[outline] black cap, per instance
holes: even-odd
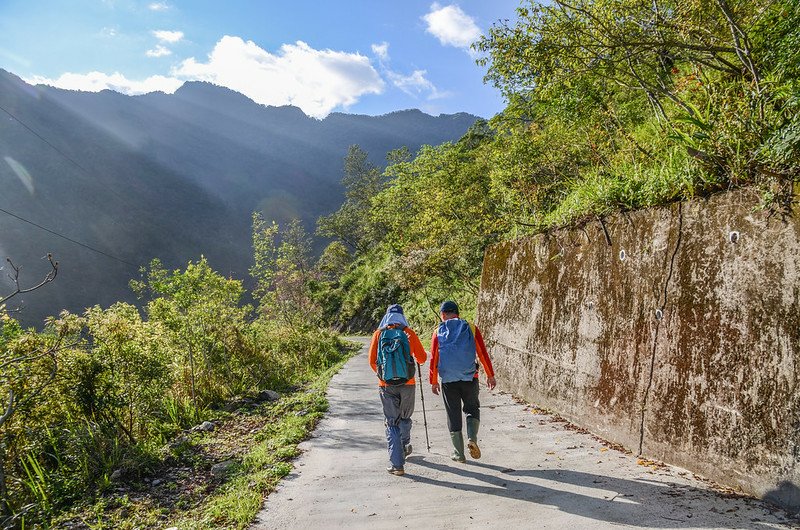
[[[458,305],[454,301],[448,300],[442,303],[440,307],[440,312],[445,313],[453,313],[458,314],[459,312]]]

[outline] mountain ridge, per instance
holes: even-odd
[[[478,117],[463,113],[434,117],[412,108],[377,116],[332,113],[322,120],[307,116],[296,106],[263,106],[230,89],[202,82],[187,83],[174,94],[152,93],[132,97],[110,90],[93,93],[29,85],[17,76],[0,69],[0,104],[10,115],[0,126],[0,207],[134,264],[145,265],[156,256],[169,268],[178,268],[204,254],[218,271],[246,280],[250,261],[250,215],[257,211],[282,224],[296,217],[312,232],[317,218],[336,210],[344,197],[341,182],[343,160],[350,145],[357,144],[369,153],[371,162],[382,168],[387,151],[406,146],[413,152],[423,145],[459,139]],[[90,252],[5,215],[0,215],[0,258],[10,257],[27,268],[32,282],[44,253],[51,252],[62,264],[57,281],[24,300],[23,322],[39,325],[43,317],[66,308],[76,312],[96,303],[106,305],[118,300],[135,302],[126,284],[137,274],[131,267]],[[8,291],[8,279],[0,279],[0,293]]]

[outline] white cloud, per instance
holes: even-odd
[[[381,94],[386,84],[370,63],[369,58],[358,53],[314,49],[302,41],[292,44],[285,44],[274,54],[263,49],[251,41],[245,41],[239,37],[225,36],[217,43],[205,63],[189,57],[173,69],[170,77],[156,75],[140,81],[128,79],[121,73],[107,74],[95,71],[87,74],[66,73],[55,79],[37,76],[25,80],[32,84],[43,84],[65,89],[95,92],[107,89],[130,95],[136,95],[156,91],[172,93],[186,81],[201,80],[235,90],[264,105],[295,105],[312,117],[322,118],[338,107],[345,108],[355,103],[365,94]],[[413,90],[415,83],[424,88],[424,70],[414,79],[414,74],[404,81],[398,76],[398,82],[408,90]],[[160,45],[146,53],[154,57],[164,54],[170,50]]]
[[[159,41],[163,42],[172,43],[176,43],[183,39],[184,33],[180,31],[155,30],[151,32]]]
[[[148,9],[152,10],[153,11],[165,11],[169,9],[169,6],[164,2],[153,2],[148,5]]]
[[[471,16],[467,15],[456,3],[444,7],[437,3],[433,3],[430,12],[421,18],[427,23],[426,31],[436,37],[442,44],[466,49],[481,36],[481,31]]]
[[[162,45],[157,45],[154,49],[146,50],[146,56],[156,58],[171,55],[172,51]]]
[[[338,107],[347,107],[355,103],[362,95],[383,93],[384,82],[367,57],[360,54],[329,50],[315,50],[302,41],[291,44],[284,44],[276,54],[266,51],[251,41],[245,41],[239,37],[225,36],[218,42],[205,63],[199,62],[193,57],[184,61],[171,73],[176,77],[187,80],[203,80],[235,90],[262,104],[269,105],[294,105],[300,107],[307,115],[322,118]]]
[[[424,91],[436,91],[435,87],[432,82],[425,78],[427,72],[424,70],[415,70],[412,74],[407,76],[391,71],[387,73],[388,76],[395,86],[410,95],[418,94]]]
[[[142,81],[129,80],[123,75],[117,72],[110,75],[97,71],[86,74],[65,73],[55,80],[39,76],[35,76],[24,81],[33,84],[43,84],[69,90],[77,90],[91,92],[97,92],[107,89],[130,95],[137,95],[157,91],[172,93],[183,84],[183,80],[162,76],[152,76]]]
[[[427,99],[439,99],[450,95],[445,92],[440,92],[432,82],[425,77],[427,72],[424,70],[415,70],[412,74],[405,76],[396,72],[388,71],[387,75],[394,85],[408,95],[415,96],[427,93]]]
[[[118,29],[114,27],[103,27],[100,32],[100,36],[107,38],[113,38],[117,36],[118,34]]]
[[[379,44],[372,44],[371,48],[373,52],[381,61],[385,61],[389,59],[388,51],[389,45],[386,41]]]

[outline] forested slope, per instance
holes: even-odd
[[[446,297],[459,298],[472,308],[484,250],[488,244],[564,226],[596,222],[611,212],[632,210],[751,185],[762,197],[762,207],[785,215],[794,206],[793,186],[800,178],[800,9],[797,1],[727,1],[610,0],[567,2],[557,1],[544,5],[523,1],[516,20],[496,24],[475,46],[487,71],[486,80],[504,92],[509,106],[488,122],[477,124],[457,142],[427,146],[413,156],[399,153],[385,172],[376,198],[363,197],[358,183],[338,215],[341,222],[358,210],[362,223],[340,223],[327,231],[355,250],[353,267],[332,284],[333,313],[343,325],[364,325],[390,300],[407,302],[415,319],[434,323],[436,303]]]

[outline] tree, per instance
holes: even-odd
[[[626,140],[642,152],[640,158],[653,158],[649,148],[635,141],[635,123],[626,122],[619,98],[630,101],[633,94],[640,94],[662,130],[680,145],[705,173],[741,180],[751,178],[760,168],[757,153],[773,127],[792,121],[791,110],[785,109],[786,95],[780,95],[784,80],[775,77],[779,63],[771,50],[796,37],[765,26],[764,20],[798,19],[797,4],[788,1],[700,0],[557,0],[544,6],[530,2],[517,10],[519,18],[513,26],[506,23],[497,24],[477,43],[477,49],[486,54],[479,62],[488,67],[486,79],[502,90],[511,102],[543,102],[559,106],[559,101],[579,99],[584,103],[574,109],[577,116],[593,112],[605,115],[609,141]]]
[[[316,322],[320,312],[312,295],[312,288],[322,277],[322,273],[314,265],[312,258],[312,240],[299,219],[293,219],[283,230],[275,222],[268,226],[259,213],[253,215],[253,241],[255,264],[250,270],[251,274],[256,281],[256,288],[254,292],[259,298],[259,310],[262,315],[280,319],[294,330],[301,322]]]
[[[6,310],[6,302],[17,295],[34,291],[55,280],[58,270],[58,262],[53,262],[52,255],[46,255],[52,268],[39,283],[27,288],[20,286],[20,268],[7,258],[11,271],[8,275],[14,286],[11,292],[0,296],[0,385],[3,393],[4,403],[0,418],[0,517],[10,517],[7,493],[5,467],[6,439],[4,427],[18,411],[22,410],[32,402],[55,380],[58,365],[56,355],[72,328],[61,322],[54,337],[45,339],[34,333],[27,336],[32,340],[20,340],[24,334],[18,322],[11,318]]]
[[[476,293],[478,288],[476,280],[479,275],[485,245],[498,239],[508,228],[500,213],[501,209],[491,188],[485,150],[492,142],[492,137],[470,134],[462,142],[422,148],[413,161],[395,163],[386,169],[386,174],[392,177],[389,186],[373,199],[372,221],[384,223],[387,231],[385,243],[396,255],[392,263],[397,272],[396,279],[406,290],[424,286],[432,278],[442,278]]]
[[[152,261],[144,284],[147,289],[157,297],[147,304],[148,318],[163,325],[175,347],[185,351],[189,366],[188,373],[177,374],[181,389],[189,388],[180,398],[188,394],[194,407],[195,417],[199,418],[200,407],[237,392],[242,381],[232,375],[239,373],[240,340],[242,331],[246,326],[246,319],[251,310],[248,306],[240,307],[239,303],[244,291],[240,281],[223,277],[212,269],[205,257],[196,262],[189,262],[185,270],[166,271],[157,259]]]
[[[92,341],[92,352],[81,359],[79,373],[91,375],[74,381],[75,395],[84,415],[104,423],[110,429],[121,433],[129,444],[134,444],[148,434],[148,427],[164,396],[164,390],[172,387],[172,378],[168,368],[173,355],[168,339],[161,323],[157,321],[149,322],[143,321],[137,307],[119,301],[105,310],[97,306],[87,310],[82,320]]]
[[[324,237],[336,237],[356,251],[365,251],[381,240],[383,233],[383,225],[371,221],[369,216],[372,200],[385,187],[385,180],[379,169],[368,160],[368,154],[357,145],[352,145],[349,149],[344,161],[344,175],[341,181],[345,188],[345,201],[337,212],[318,218],[318,233]]]
[[[47,258],[52,268],[39,283],[27,288],[23,288],[20,283],[20,277],[21,268],[15,265],[10,258],[5,258],[10,267],[12,272],[8,272],[8,276],[12,281],[14,288],[10,293],[4,295],[0,295],[0,312],[6,311],[6,302],[17,295],[34,291],[55,280],[58,272],[58,262],[54,262],[51,254],[47,253]]]
[[[267,224],[262,214],[255,211],[252,216],[252,233],[254,264],[248,271],[256,283],[253,293],[256,298],[260,300],[261,306],[268,303],[267,297],[273,289],[274,278],[276,271],[276,265],[278,257],[277,237],[280,229],[277,223]]]
[[[327,281],[336,282],[353,262],[353,257],[346,246],[341,241],[332,241],[324,250],[318,259],[316,267],[323,279]]]

